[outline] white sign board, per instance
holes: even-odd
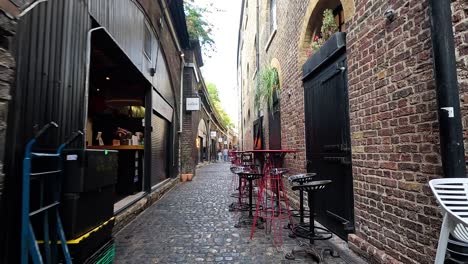
[[[224,144],[227,145],[227,141],[224,141]]]
[[[186,101],[186,110],[189,111],[196,111],[200,110],[200,99],[198,98],[187,98]]]
[[[215,138],[217,134],[216,131],[211,131],[210,135],[211,135],[212,138]]]
[[[223,142],[223,138],[218,138],[218,142],[221,143]]]

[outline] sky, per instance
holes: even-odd
[[[238,103],[236,90],[237,82],[237,53],[238,31],[240,19],[241,0],[195,0],[195,4],[199,6],[206,6],[212,2],[214,7],[222,12],[207,13],[207,20],[214,25],[212,37],[215,42],[216,48],[216,52],[212,52],[210,57],[204,56],[204,65],[201,69],[206,83],[214,83],[218,89],[221,103],[235,125],[237,127],[238,111]]]

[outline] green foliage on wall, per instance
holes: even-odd
[[[278,92],[280,88],[279,82],[279,78],[277,70],[278,69],[268,66],[260,70],[260,75],[257,81],[257,85],[255,91],[255,95],[254,102],[255,108],[257,111],[260,109],[261,105],[266,104],[269,110],[273,108],[274,93]]]

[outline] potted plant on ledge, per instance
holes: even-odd
[[[331,9],[324,10],[323,21],[320,36],[314,36],[310,45],[310,47],[307,51],[309,57],[304,64],[302,68],[303,70],[303,77],[313,73],[318,69],[319,69],[323,62],[334,56],[342,51],[346,48],[346,33],[342,32],[338,32],[338,27],[336,23]]]
[[[267,66],[260,71],[260,77],[257,83],[254,100],[255,108],[257,111],[262,108],[262,104],[266,104],[269,110],[273,107],[274,95],[280,91],[279,78],[277,69],[270,66]]]
[[[327,40],[331,38],[337,31],[338,33],[338,26],[336,23],[335,18],[331,9],[326,9],[323,13],[322,27],[321,28],[320,36],[318,35],[313,36],[310,46],[310,47],[307,52],[309,56],[311,56],[317,52]]]

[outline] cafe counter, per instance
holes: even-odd
[[[125,196],[134,194],[143,190],[143,164],[144,146],[140,145],[120,145],[116,146],[110,145],[106,145],[102,146],[87,146],[87,149],[112,150],[118,150],[118,177],[116,186],[117,200],[119,200]]]

